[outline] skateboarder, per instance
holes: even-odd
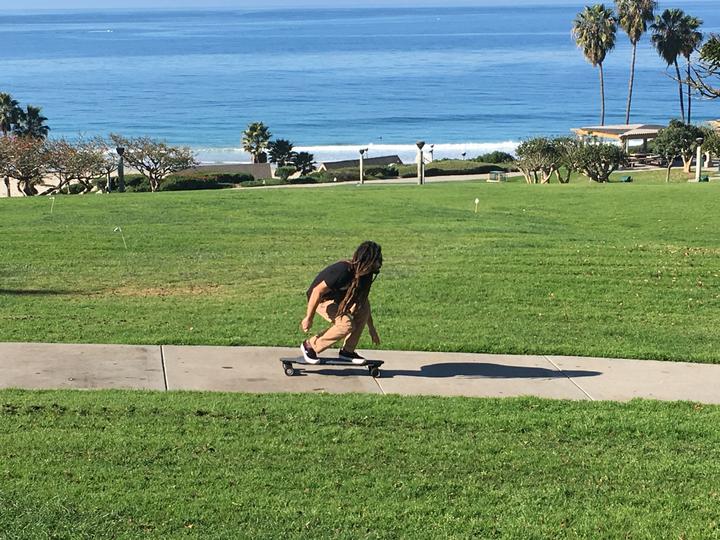
[[[308,301],[306,315],[299,325],[304,332],[308,332],[312,326],[315,312],[333,324],[328,329],[304,341],[300,348],[304,358],[309,364],[317,364],[321,361],[318,355],[338,341],[345,339],[339,354],[340,359],[351,361],[356,364],[363,364],[366,360],[354,350],[366,325],[374,344],[380,344],[380,339],[373,323],[370,303],[368,297],[370,289],[382,266],[381,246],[371,241],[365,241],[357,248],[351,260],[345,260],[334,263],[324,269],[316,276],[307,292]]]

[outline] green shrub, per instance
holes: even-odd
[[[292,166],[284,166],[277,168],[275,173],[278,178],[286,182],[290,176],[296,172],[296,168]]]
[[[454,160],[449,160],[445,161],[436,161],[426,164],[425,171],[425,176],[430,177],[434,176],[484,174],[498,170],[508,171],[509,167],[501,166],[496,164],[480,163],[474,161]],[[405,165],[399,167],[399,173],[401,178],[412,178],[417,176],[417,165],[413,164]]]
[[[289,185],[290,184],[313,184],[318,183],[317,179],[310,176],[302,176],[300,177],[288,180]]]
[[[150,192],[151,188],[148,180],[144,176],[137,174],[133,174],[131,175],[125,175],[125,191],[130,192]]]
[[[219,183],[232,184],[238,184],[255,179],[250,173],[217,171],[213,172],[207,171],[203,171],[201,167],[200,169],[192,169],[171,175],[173,177],[192,178],[197,179],[212,180]]]
[[[480,155],[473,159],[473,161],[480,162],[497,164],[500,163],[510,163],[515,161],[515,157],[508,153],[500,151],[495,151]]]
[[[198,177],[176,176],[171,176],[167,178],[160,184],[159,191],[176,191],[191,190],[214,189],[219,189],[232,186],[234,184],[226,184],[218,182],[216,178],[212,177],[206,178]]]

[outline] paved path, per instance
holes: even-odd
[[[51,389],[96,389],[100,388],[248,392],[362,392],[384,394],[468,396],[480,397],[537,396],[546,398],[588,400],[628,400],[637,397],[666,400],[684,400],[720,404],[720,365],[536,355],[504,355],[387,351],[365,351],[368,357],[386,361],[380,378],[372,379],[365,367],[301,366],[298,374],[289,378],[283,372],[280,358],[298,357],[296,348],[188,346],[152,346],[0,343],[0,388]]]

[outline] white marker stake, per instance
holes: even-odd
[[[55,197],[53,196],[51,196],[50,199],[52,200],[51,207],[51,215],[53,212],[55,200]]]
[[[124,245],[124,246],[127,251],[127,246],[122,229],[118,226],[117,228],[116,226],[113,232],[120,232]]]
[[[476,214],[478,210],[479,198],[476,198],[475,201],[475,212]]]

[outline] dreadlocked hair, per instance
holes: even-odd
[[[381,246],[374,242],[370,241],[364,241],[356,250],[350,262],[351,270],[354,275],[351,283],[338,309],[338,315],[344,315],[348,313],[351,307],[355,305],[362,306],[367,300],[371,285],[374,278],[362,279],[364,277],[373,274],[377,275],[382,264],[382,257]]]

